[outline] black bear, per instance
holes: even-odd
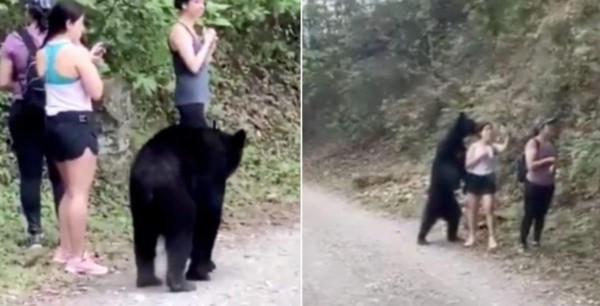
[[[167,258],[167,269],[166,282],[172,292],[192,291],[197,288],[190,280],[209,280],[209,274],[216,268],[212,259],[212,251],[220,224],[227,179],[234,173],[240,163],[247,135],[243,129],[231,135],[215,128],[195,128],[178,125],[174,125],[161,130],[144,144],[135,157],[130,170],[130,207],[133,224],[134,248],[137,271],[137,287],[159,286],[163,282],[155,276],[154,262],[158,237],[164,235]],[[188,258],[191,264],[184,276],[185,268]]]
[[[466,172],[464,166],[466,151],[463,141],[466,136],[475,134],[476,130],[476,122],[461,112],[446,135],[440,142],[437,147],[436,153],[432,164],[428,194],[422,217],[420,230],[418,236],[418,244],[424,245],[427,244],[426,237],[436,221],[440,218],[444,219],[447,223],[447,239],[450,241],[457,241],[459,236],[457,236],[461,214],[460,208],[455,196],[455,191],[460,188],[460,182],[464,179]]]

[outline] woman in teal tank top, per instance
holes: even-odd
[[[56,251],[53,261],[63,265],[66,271],[75,274],[102,275],[108,272],[108,268],[100,264],[86,252],[85,236],[87,227],[88,203],[97,165],[98,144],[92,118],[92,100],[98,100],[102,97],[103,83],[94,62],[100,58],[92,54],[103,54],[102,48],[94,47],[91,52],[79,44],[84,30],[84,20],[83,7],[77,3],[62,1],[51,9],[48,18],[48,33],[42,49],[36,55],[36,68],[39,76],[44,79],[46,95],[45,111],[46,115],[46,138],[49,153],[55,162],[65,186],[65,192],[60,201],[59,214],[60,246]]]

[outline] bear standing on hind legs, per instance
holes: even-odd
[[[418,244],[424,245],[428,244],[426,237],[436,221],[440,218],[444,219],[448,223],[447,232],[447,239],[452,242],[459,240],[457,236],[461,214],[460,206],[455,196],[455,190],[460,189],[460,182],[464,179],[466,172],[464,166],[466,151],[463,141],[466,136],[475,134],[476,128],[476,122],[461,112],[446,135],[438,145],[431,170],[429,187],[427,201],[422,216],[421,225],[418,237]]]
[[[212,253],[220,223],[227,179],[233,174],[240,164],[246,139],[246,132],[242,129],[231,135],[216,129],[206,128],[194,128],[174,124],[160,131],[144,144],[135,157],[130,171],[130,207],[132,216],[134,235],[134,248],[137,270],[137,287],[159,286],[163,282],[155,276],[154,262],[158,237],[164,235],[167,258],[167,269],[166,282],[172,292],[192,291],[196,289],[195,285],[188,281],[209,279],[209,274],[215,267],[212,257]],[[192,260],[186,274],[185,268],[188,258]]]

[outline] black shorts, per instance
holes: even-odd
[[[178,124],[195,128],[203,127],[207,127],[207,123],[205,117],[205,105],[202,103],[196,103],[192,104],[180,105],[176,106],[178,110],[180,120]]]
[[[83,155],[85,149],[89,148],[97,156],[99,149],[97,134],[93,120],[92,112],[68,111],[66,112],[61,112],[53,116],[46,117],[46,138],[49,155],[55,160],[59,162],[76,159]]]
[[[476,175],[471,173],[467,173],[465,180],[465,192],[470,193],[476,195],[483,195],[494,194],[496,191],[496,183],[495,174],[491,174],[480,176],[482,175]]]

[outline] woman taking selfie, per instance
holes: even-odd
[[[103,90],[103,83],[94,62],[100,61],[104,51],[102,47],[97,45],[90,51],[80,44],[81,38],[84,31],[84,14],[82,6],[74,2],[66,2],[62,1],[54,6],[48,16],[48,32],[43,48],[38,51],[36,66],[39,75],[44,78],[47,98],[45,109],[47,117],[47,137],[49,152],[56,164],[65,187],[65,193],[61,200],[59,209],[60,229],[60,245],[55,254],[54,261],[65,264],[65,268],[69,273],[99,275],[108,273],[107,268],[99,264],[86,252],[85,237],[87,226],[89,196],[97,165],[98,143],[92,123],[92,100],[100,100]]]
[[[169,47],[172,57],[176,81],[174,101],[180,117],[180,124],[193,127],[206,127],[205,113],[210,101],[209,76],[209,63],[215,50],[218,38],[214,29],[210,28],[204,29],[201,38],[194,29],[194,25],[197,20],[202,17],[205,11],[205,0],[175,0],[175,7],[179,13],[179,18],[173,26],[169,35]]]
[[[489,250],[497,248],[497,244],[495,236],[495,218],[494,213],[496,186],[495,166],[498,153],[502,152],[506,149],[509,137],[506,137],[502,144],[494,143],[495,132],[491,123],[482,123],[478,129],[479,140],[471,144],[467,152],[465,169],[466,167],[467,175],[465,182],[466,199],[468,204],[468,211],[467,215],[469,234],[464,246],[471,247],[475,242],[475,235],[477,224],[477,218],[480,205],[482,205],[485,211],[488,231],[488,246]]]

